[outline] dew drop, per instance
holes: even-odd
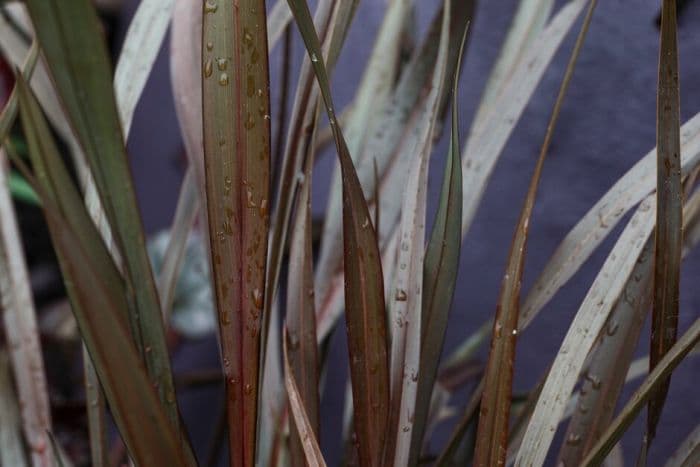
[[[247,199],[247,206],[248,208],[252,208],[256,207],[256,204],[254,200],[253,199],[253,194],[250,188],[249,187],[246,191]]]
[[[407,295],[404,289],[398,289],[396,290],[395,299],[396,301],[400,301],[402,302],[407,300]]]
[[[244,35],[243,42],[249,47],[251,47],[253,43],[253,38],[249,31],[248,32],[247,27],[244,31]]]
[[[295,350],[299,347],[300,343],[300,341],[296,332],[289,332],[288,336],[289,338],[289,346],[290,350]]]
[[[264,198],[260,200],[259,213],[261,218],[265,218],[267,216],[268,212],[268,203],[267,199]]]
[[[226,70],[227,66],[227,62],[228,62],[226,58],[218,58],[217,61],[217,68],[221,71],[222,71]]]
[[[247,116],[247,117],[244,123],[244,127],[249,130],[255,127],[255,121],[253,115],[249,112],[248,111]]]
[[[204,68],[204,76],[207,78],[211,76],[212,74],[212,62],[211,60],[207,60],[205,63]]]
[[[581,436],[577,434],[571,433],[567,438],[566,443],[572,445],[578,445],[581,441]]]
[[[255,288],[252,292],[252,296],[255,307],[259,309],[262,309],[263,305],[263,295],[261,291],[257,288]]]
[[[602,383],[601,382],[600,378],[597,377],[597,376],[586,373],[585,378],[587,380],[591,383],[592,387],[592,388],[597,390],[600,389]]]
[[[253,75],[248,75],[247,78],[247,95],[248,97],[252,97],[255,93],[255,83]]]
[[[208,0],[205,4],[204,9],[205,13],[214,13],[218,10],[218,5],[212,1]]]
[[[208,51],[212,51],[213,49],[213,43],[211,42],[207,42],[206,47]]]
[[[244,391],[246,395],[250,395],[252,393],[252,389],[253,389],[251,384],[250,383],[246,383],[244,389]]]
[[[318,62],[318,58],[315,53],[312,53],[311,56],[311,61],[315,63]]]
[[[500,323],[496,323],[494,330],[495,338],[500,338],[502,333],[502,326]]]
[[[227,73],[223,72],[225,73],[221,73],[219,77],[219,84],[223,86],[224,86],[228,85],[229,81],[229,79]]]
[[[619,323],[616,321],[609,323],[606,329],[606,334],[609,336],[613,336],[617,331],[619,327]]]

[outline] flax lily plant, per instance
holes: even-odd
[[[17,221],[17,198],[41,206],[82,343],[90,464],[103,467],[127,459],[139,466],[192,466],[204,461],[191,442],[180,414],[167,337],[183,262],[191,239],[202,243],[199,255],[209,271],[225,394],[221,423],[230,466],[325,466],[319,440],[325,424],[320,412],[332,332],[346,332],[350,376],[342,441],[346,463],[377,467],[456,464],[538,466],[555,457],[565,465],[596,465],[618,458],[620,437],[648,407],[648,418],[638,462],[644,464],[657,432],[672,372],[700,341],[700,320],[678,334],[679,274],[682,259],[700,239],[700,197],[695,190],[700,161],[700,114],[681,123],[675,0],[662,0],[659,49],[657,134],[657,146],[641,158],[569,232],[525,295],[521,289],[530,221],[550,142],[598,1],[521,0],[468,132],[461,133],[458,87],[462,57],[468,53],[475,0],[442,0],[426,34],[415,47],[406,44],[415,6],[412,0],[389,0],[361,80],[350,106],[336,108],[330,84],[359,0],[318,0],[313,16],[306,0],[140,0],[115,66],[111,65],[97,7],[89,0],[0,1],[0,53],[15,72],[14,86],[0,116],[0,291],[5,340],[0,341],[0,465],[67,466],[74,462],[56,439],[35,306]],[[480,329],[464,330],[464,345],[441,358],[459,266],[460,249],[500,155],[556,52],[569,56],[538,158],[532,157],[532,176],[513,235],[496,310]],[[170,26],[169,52],[175,105],[188,164],[171,230],[158,272],[150,261],[125,145],[137,105]],[[544,378],[522,401],[512,393],[518,338],[617,225],[625,222],[623,230],[581,304]],[[311,184],[317,158],[324,149],[337,155],[321,229],[313,229]],[[428,167],[433,156],[446,158],[437,211],[428,211]],[[700,425],[680,445],[668,465],[696,465],[700,460]],[[270,52],[278,47],[284,61],[280,103],[270,100]],[[652,323],[648,363],[632,359],[648,312]],[[291,79],[290,39],[300,35],[306,52],[296,79]],[[490,341],[486,365],[456,383],[449,376],[467,372],[477,349]],[[437,448],[429,445],[436,426],[448,419],[453,433]],[[645,376],[618,413],[614,412],[626,383]],[[450,141],[447,154],[436,154],[435,143],[444,131]],[[124,455],[114,457],[113,437],[123,441]],[[561,424],[569,424],[559,447],[554,436]],[[457,414],[452,403],[471,390]],[[577,38],[569,50],[563,45],[567,35]],[[218,414],[199,414],[216,424]],[[17,133],[27,150],[17,151]]]

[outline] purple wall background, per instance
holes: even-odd
[[[655,144],[655,100],[659,34],[654,22],[660,2],[649,0],[606,0],[599,3],[562,112],[545,168],[532,220],[524,284],[526,292],[564,235],[613,183]],[[481,207],[463,246],[459,279],[445,349],[452,349],[493,313],[514,227],[574,37],[569,37],[555,58],[504,151],[486,191]],[[128,146],[146,228],[151,234],[169,225],[174,210],[183,166],[182,147],[172,100],[166,46],[160,55],[136,113]],[[578,307],[619,232],[619,227],[567,286],[562,289],[519,341],[514,391],[525,391],[538,381],[555,354]],[[479,3],[461,80],[460,101],[463,134],[467,131],[480,94],[518,1],[500,0]],[[649,465],[660,466],[700,419],[700,406],[696,387],[700,380],[700,358],[689,358],[675,373],[661,423],[660,434],[651,451]],[[356,88],[382,16],[385,2],[378,0],[363,0],[333,79],[334,96],[339,107],[348,103]],[[683,122],[700,110],[700,2],[690,2],[680,21],[679,39]],[[215,422],[207,416],[217,410],[221,392],[211,388],[191,391],[181,396],[185,418],[190,422],[192,437],[198,450],[204,451]],[[342,411],[341,398],[346,376],[346,364],[333,365],[328,379],[336,395],[323,399],[323,448],[332,466],[338,462],[340,447],[337,442]],[[682,333],[699,314],[700,251],[693,252],[684,263],[679,327]],[[210,368],[219,363],[214,338],[188,343],[175,357],[175,369]],[[326,156],[318,163],[314,181],[314,213],[320,215],[325,207],[327,183],[335,158]],[[430,176],[430,216],[434,215],[446,148],[444,137],[434,155]],[[623,443],[627,464],[635,461],[645,417],[640,417],[629,431]],[[423,34],[438,2],[418,0],[418,33]],[[120,22],[118,37],[122,38],[138,1],[128,0]],[[272,88],[276,96],[280,62],[278,50],[271,60]],[[343,336],[335,337],[330,358],[345,358]],[[297,73],[303,51],[295,30],[293,74]],[[638,350],[639,356],[648,352],[648,325]],[[437,433],[442,440],[450,431],[445,427]],[[630,384],[623,397],[628,397],[636,384]]]

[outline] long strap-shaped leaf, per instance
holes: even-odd
[[[85,397],[87,408],[88,430],[89,435],[91,460],[93,467],[105,467],[109,466],[109,447],[107,437],[107,409],[104,394],[92,361],[87,348],[83,344],[83,358],[85,389]]]
[[[671,457],[666,461],[665,467],[690,467],[700,465],[700,425],[698,425],[686,438]]]
[[[463,152],[462,162],[464,178],[463,234],[468,231],[484,191],[486,184],[502,150],[559,46],[586,4],[586,0],[571,0],[560,9],[518,62],[512,77],[505,86],[493,104],[493,108],[481,127],[474,129]]]
[[[46,434],[51,428],[51,413],[34,303],[17,220],[7,184],[7,162],[4,151],[0,148],[0,239],[0,295],[3,321],[19,399],[24,437],[31,454],[32,464],[36,466],[51,466],[51,456],[46,448],[48,441]]]
[[[378,466],[381,461],[388,415],[388,369],[383,279],[376,237],[366,202],[341,130],[338,125],[330,92],[330,88],[318,38],[306,2],[302,0],[288,0],[308,52],[319,84],[340,159],[343,183],[343,228],[345,281],[346,315],[354,405],[354,419],[361,465]]]
[[[595,446],[580,465],[584,467],[599,466],[605,457],[653,395],[661,384],[666,381],[672,372],[700,341],[700,320],[698,318],[667,352],[645,379],[626,404]]]
[[[175,0],[142,0],[129,25],[114,74],[114,89],[119,109],[119,113],[125,139],[129,134],[135,109],[157,56],[166,33]]]
[[[202,125],[202,75],[201,44],[191,39],[201,37],[202,19],[200,1],[180,0],[175,2],[172,18],[170,52],[170,72],[176,112],[188,159],[196,174],[197,183],[204,201],[205,195],[205,184]],[[272,49],[291,19],[291,14],[285,0],[277,0],[276,4],[272,7],[268,16],[268,37],[269,49]],[[165,3],[170,0],[160,0]]]
[[[411,152],[415,155],[410,167],[405,187],[399,231],[400,244],[396,254],[399,266],[394,276],[393,289],[394,295],[390,297],[391,351],[390,367],[391,400],[389,426],[390,431],[385,452],[385,465],[393,464],[397,466],[407,465],[410,452],[420,364],[422,317],[422,306],[424,283],[423,277],[425,250],[425,227],[428,179],[428,167],[439,108],[439,101],[445,82],[450,19],[451,15],[451,2],[446,0],[443,9],[442,28],[438,55],[429,93],[415,128],[417,143]]]
[[[655,201],[650,195],[640,206],[621,235],[591,287],[571,324],[552,366],[529,424],[516,460],[516,465],[524,466],[533,465],[541,465],[552,441],[554,433],[564,412],[567,401],[582,369],[588,352],[605,323],[614,303],[620,295],[653,229],[655,212]]]
[[[228,406],[230,465],[253,466],[255,458],[259,376],[260,331],[265,285],[265,265],[267,252],[270,163],[270,126],[268,58],[264,0],[247,0],[236,2],[210,0],[203,4],[202,62],[203,84],[203,124],[209,237],[212,251],[215,293],[218,311]]]
[[[48,65],[71,124],[88,161],[107,218],[114,231],[117,249],[123,254],[127,290],[136,305],[131,320],[138,328],[136,342],[171,421],[178,428],[180,424],[173,384],[157,292],[148,257],[145,248],[143,231],[130,172],[112,86],[110,67],[99,20],[90,0],[31,0],[26,2]]]
[[[578,465],[587,451],[598,439],[614,415],[614,408],[624,384],[626,372],[632,360],[651,301],[651,290],[653,263],[650,258],[653,252],[653,241],[649,239],[643,249],[609,317],[606,325],[598,338],[596,346],[591,352],[590,363],[584,375],[575,411],[569,424],[559,455],[559,460],[565,465]]]
[[[319,372],[314,301],[311,223],[311,170],[313,166],[313,157],[309,157],[305,163],[304,179],[297,201],[295,218],[290,243],[290,252],[287,294],[286,337],[288,341],[285,349],[292,375],[297,384],[300,399],[303,404],[313,435],[318,439],[319,435]],[[304,442],[295,423],[291,428],[290,450],[291,464],[295,467],[305,466]]]
[[[172,15],[170,46],[170,77],[173,91],[174,104],[185,151],[190,165],[196,174],[196,179],[203,206],[206,200],[205,187],[205,174],[203,150],[202,105],[202,55],[200,42],[191,39],[201,37],[202,31],[201,1],[176,1]]]
[[[0,48],[6,61],[10,64],[21,68],[25,77],[30,84],[45,112],[48,119],[61,137],[67,140],[71,135],[71,130],[62,110],[46,68],[45,63],[37,49],[37,58],[30,78],[25,72],[28,68],[24,62],[29,55],[30,45],[25,41],[23,36],[4,15],[0,14]],[[3,112],[3,116],[6,112],[16,112],[16,103],[13,111],[12,99],[9,99]],[[4,121],[0,126],[0,137],[4,137],[10,129]],[[14,6],[23,7],[19,3]]]
[[[520,0],[517,11],[509,28],[508,32],[492,70],[481,97],[479,108],[472,124],[472,129],[478,129],[490,112],[496,108],[493,104],[509,81],[515,78],[513,71],[540,33],[545,27],[553,6],[554,0]]]
[[[314,148],[313,142],[316,133],[318,120],[319,90],[314,84],[314,76],[311,64],[308,59],[303,61],[293,106],[281,168],[273,218],[268,263],[268,288],[265,299],[266,311],[272,304],[281,268],[282,256],[287,238],[288,225],[296,189],[296,178],[303,166],[303,162]],[[338,1],[324,0],[319,2],[315,16],[315,21],[321,30],[322,50],[326,57],[328,69],[332,70],[340,48],[338,36],[346,29],[351,18],[347,13],[348,6],[355,4],[356,0]],[[346,13],[345,18],[339,18],[342,12]]]
[[[402,75],[396,89],[377,120],[376,129],[369,133],[364,150],[366,156],[361,159],[356,168],[359,180],[367,194],[373,191],[374,163],[376,159],[381,182],[379,210],[382,214],[382,223],[378,231],[379,243],[383,254],[391,254],[389,247],[392,241],[398,243],[398,226],[405,175],[409,170],[416,141],[415,125],[424,109],[424,102],[437,55],[442,19],[442,9],[437,12],[423,45],[416,53]],[[329,208],[325,222],[323,240],[316,276],[319,331],[319,339],[323,339],[331,331],[342,311],[342,292],[343,276],[337,272],[342,269],[338,231],[340,220],[339,209]],[[471,17],[474,6],[472,1],[454,3],[450,27],[450,43],[456,44],[460,40],[466,20]],[[448,49],[447,67],[448,75],[452,73],[457,60],[458,47]],[[440,108],[449,93],[442,92]],[[386,265],[385,272],[391,272],[392,262]],[[333,203],[332,196],[328,203]]]
[[[626,213],[656,188],[656,150],[654,149],[643,157],[600,198],[595,204],[567,235],[559,246],[533,286],[524,303],[519,326],[520,331],[526,328],[560,288],[569,280],[594,251],[607,237]],[[700,112],[686,122],[681,129],[681,168],[684,176],[696,168],[700,160]]]
[[[420,360],[409,460],[408,465],[417,465],[424,436],[427,428],[429,411],[441,352],[458,271],[461,243],[462,180],[461,176],[458,86],[462,55],[467,33],[466,28],[461,42],[458,62],[452,78],[452,104],[450,144],[444,173],[442,189],[436,219],[426,250],[422,276],[423,284],[423,292],[421,309]]]
[[[652,300],[652,283],[654,264],[652,260],[654,241],[650,238],[641,253],[628,280],[609,317],[606,325],[588,359],[590,362],[583,379],[573,414],[559,456],[560,461],[567,465],[578,465],[586,453],[597,441],[612,419],[614,409],[627,377],[643,325]],[[684,230],[692,234],[685,239],[683,257],[696,246],[700,237],[692,236],[700,219],[700,191],[696,191],[683,208]],[[512,441],[509,450],[514,446]]]
[[[285,372],[285,385],[294,422],[295,430],[300,438],[302,444],[305,463],[300,465],[307,465],[310,467],[325,467],[326,465],[319,446],[317,428],[311,420],[306,408],[308,405],[303,399],[296,382],[296,378],[290,363],[288,349],[289,336],[285,332],[283,348],[283,353]]]
[[[0,465],[9,465],[19,467],[25,467],[28,465],[25,452],[25,447],[23,441],[20,414],[20,406],[18,398],[15,392],[10,369],[9,357],[5,349],[1,347],[0,352],[0,411],[3,415],[3,421],[0,425]]]
[[[158,286],[163,315],[166,322],[171,315],[176,286],[182,268],[190,232],[199,212],[199,200],[194,169],[190,165],[186,171],[181,185],[174,217],[171,225],[170,234],[158,277]]]
[[[0,144],[2,144],[9,133],[16,119],[18,108],[18,100],[16,91],[14,88],[7,100],[0,114]],[[33,73],[39,57],[39,46],[35,40],[29,50],[21,69],[23,77],[29,82]]]
[[[366,68],[353,102],[353,107],[345,131],[349,151],[354,158],[358,173],[358,177],[362,183],[361,162],[365,153],[363,148],[367,139],[374,137],[369,135],[371,123],[382,124],[386,121],[383,108],[390,95],[397,71],[399,47],[399,34],[409,10],[410,2],[406,0],[394,0],[388,5]],[[316,275],[319,294],[318,298],[323,299],[334,275],[341,267],[340,237],[342,200],[341,179],[339,163],[333,172],[325,216],[321,247]],[[372,154],[372,160],[378,155]]]
[[[657,123],[657,212],[654,263],[654,292],[651,331],[650,369],[654,368],[676,340],[678,320],[682,239],[682,214],[683,196],[681,184],[680,143],[680,113],[676,11],[676,0],[664,0],[662,10],[658,82]],[[654,437],[671,380],[659,384],[658,390],[649,401],[647,429],[643,450],[647,449]]]
[[[191,465],[184,453],[189,447],[182,443],[179,434],[170,423],[145,372],[142,364],[127,330],[128,310],[124,284],[82,202],[58,153],[40,109],[21,78],[18,84],[22,122],[28,144],[30,156],[40,184],[35,186],[41,197],[51,234],[77,321],[112,410],[116,422],[133,458],[141,465]],[[169,392],[168,399],[174,399],[174,392]]]
[[[491,351],[485,377],[485,383],[478,426],[474,465],[481,466],[504,464],[507,452],[508,426],[511,402],[512,381],[520,302],[520,290],[528,232],[528,226],[545,157],[548,151],[556,122],[594,11],[596,0],[591,0],[588,11],[571,54],[548,125],[545,137],[513,240],[511,251],[503,282],[494,324]]]

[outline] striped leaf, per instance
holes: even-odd
[[[231,466],[250,466],[255,462],[258,405],[260,334],[265,288],[265,265],[267,254],[270,164],[270,134],[269,79],[265,5],[263,0],[247,0],[237,3],[211,0],[203,3],[202,48],[204,149],[209,236],[213,261],[214,283],[226,387]]]

